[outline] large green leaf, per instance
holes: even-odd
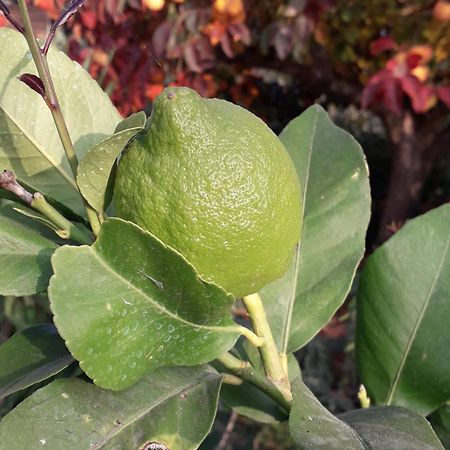
[[[107,206],[105,201],[105,197],[111,173],[113,169],[115,161],[129,141],[139,132],[143,130],[146,118],[145,113],[141,112],[133,115],[124,120],[117,126],[116,133],[98,144],[88,152],[81,162],[78,168],[77,181],[81,192],[90,205],[99,213],[103,213]]]
[[[294,399],[289,421],[290,430],[295,443],[303,450],[385,450],[389,449],[426,450],[443,450],[442,445],[425,418],[409,410],[398,407],[378,407],[355,411],[336,417],[324,408],[299,377],[293,383],[293,393]]]
[[[16,296],[31,295],[46,290],[52,271],[50,260],[51,256],[57,247],[55,243],[38,233],[35,229],[12,216],[9,207],[5,206],[0,209],[0,257],[4,263],[0,272],[0,295],[9,295]]]
[[[450,397],[449,329],[448,320],[450,313],[450,203],[411,221],[368,258],[361,277],[357,303],[356,349],[359,372],[371,398],[378,404],[389,404],[405,406],[426,416]]]
[[[292,382],[293,394],[293,404],[289,420],[290,431],[295,443],[299,445],[301,449],[308,450],[363,450],[367,448],[356,432],[350,427],[329,412],[321,405],[319,401],[307,387],[299,377]]]
[[[450,402],[447,403],[434,412],[428,418],[433,427],[443,444],[445,449],[450,449]]]
[[[155,371],[132,388],[118,393],[103,390],[93,385],[77,379],[57,380],[36,392],[24,401],[0,422],[0,440],[2,448],[10,450],[35,450],[88,449],[92,450],[105,449],[130,449],[187,450],[196,449],[209,431],[216,413],[221,377],[207,366],[199,368],[166,368]]]
[[[303,190],[304,220],[302,237],[290,268],[284,277],[263,289],[261,293],[278,348],[284,353],[296,350],[306,344],[328,321],[343,302],[350,288],[358,264],[364,252],[366,231],[370,214],[370,197],[367,166],[360,146],[351,135],[334,125],[321,107],[316,104],[289,123],[280,136],[295,164]]]
[[[51,260],[55,273],[50,282],[49,294],[55,323],[73,356],[79,361],[82,368],[99,386],[117,390],[130,386],[151,369],[171,365],[193,365],[209,362],[231,348],[240,334],[239,327],[231,320],[230,309],[233,299],[219,287],[201,280],[193,267],[178,253],[138,226],[121,219],[113,218],[104,223],[97,241],[90,247],[60,247]]]
[[[399,407],[390,406],[388,407],[374,407],[366,409],[353,411],[339,416],[341,420],[345,422],[355,430],[366,444],[368,449],[375,450],[398,449],[413,450],[444,450],[444,448],[427,420],[423,417],[407,409]]]
[[[0,346],[0,399],[12,393],[23,389],[46,379],[58,373],[74,361],[53,325],[45,324],[31,327],[17,333]]]
[[[0,55],[0,169],[10,169],[20,178],[53,197],[79,213],[83,213],[83,206],[50,112],[43,99],[17,78],[24,73],[37,73],[24,37],[20,33],[3,27],[0,31],[0,41],[2,48]],[[120,120],[120,116],[110,101],[97,84],[82,67],[57,50],[51,48],[48,57],[50,69],[66,122],[79,159],[100,141],[113,134],[115,127]]]

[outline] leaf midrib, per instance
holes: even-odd
[[[163,313],[167,314],[170,317],[184,324],[195,328],[199,328],[224,333],[236,333],[236,327],[229,326],[223,327],[211,326],[207,326],[193,323],[179,316],[168,310],[159,303],[128,280],[124,278],[121,274],[114,270],[114,268],[109,265],[93,247],[87,247],[89,250],[102,266],[103,266],[111,273],[115,276],[119,278],[124,284],[130,286],[139,294],[146,299],[148,299],[152,305]]]
[[[123,423],[123,425],[119,427],[106,437],[105,437],[103,441],[94,447],[92,447],[93,450],[97,450],[102,448],[106,444],[110,442],[117,434],[136,422],[154,409],[160,406],[166,402],[186,391],[190,391],[202,384],[214,379],[216,375],[212,373],[210,374],[206,374],[199,382],[197,379],[195,383],[191,383],[167,394],[159,399],[156,403],[154,403],[143,409],[138,413],[130,420]]]
[[[413,329],[413,331],[410,336],[396,372],[391,384],[388,390],[385,404],[390,405],[394,396],[408,357],[423,319],[427,310],[428,306],[435,289],[437,282],[440,277],[443,266],[450,247],[450,236],[449,236],[437,270],[427,294]]]
[[[295,254],[294,280],[293,281],[287,309],[284,322],[285,326],[283,332],[281,353],[286,355],[288,347],[295,300],[299,275],[300,253],[302,244],[304,237],[304,233],[303,231],[297,246]],[[302,227],[304,232],[304,222],[306,207],[306,195],[308,188],[308,182],[310,174],[310,168],[311,164],[313,147],[315,140],[315,135],[317,127],[319,112],[316,110],[312,132],[311,136],[312,136],[308,149],[308,161],[306,169],[306,176],[303,188],[302,205]]]

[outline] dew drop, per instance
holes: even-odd
[[[171,338],[171,336],[169,335],[164,338],[164,342],[169,342]]]
[[[124,336],[128,335],[129,331],[130,330],[128,326],[124,328],[122,332]]]
[[[156,329],[158,330],[162,328],[162,324],[161,323],[157,323],[155,326]]]
[[[132,361],[129,365],[130,368],[132,369],[136,367],[136,362],[134,361]]]
[[[175,327],[171,324],[169,324],[168,328],[168,332],[171,333],[175,330]]]
[[[39,442],[40,445],[45,445],[46,443],[46,439],[40,439]]]
[[[109,335],[112,333],[112,329],[111,328],[107,328],[106,330],[106,334]]]

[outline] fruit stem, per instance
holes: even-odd
[[[259,349],[262,360],[268,379],[274,383],[280,390],[288,402],[292,401],[292,396],[289,379],[284,367],[273,337],[272,332],[267,320],[263,304],[259,293],[256,293],[243,297],[243,302],[249,314],[253,329],[258,336],[264,339],[264,343]]]
[[[257,373],[253,366],[248,361],[244,361],[236,357],[230,353],[225,353],[216,360],[223,365],[226,369],[239,378],[254,385],[265,393],[280,405],[286,412],[290,412],[291,406],[290,401],[286,397],[274,383],[267,378]]]
[[[33,30],[27,6],[25,0],[18,0],[19,7],[23,22],[24,35],[38,72],[40,79],[41,79],[45,89],[44,99],[52,115],[62,144],[66,155],[75,180],[76,180],[78,161],[61,109],[56,93],[48,65],[46,55],[39,46]],[[95,237],[97,236],[100,228],[100,221],[95,211],[87,203],[82,196],[88,219]]]

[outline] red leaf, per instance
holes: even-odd
[[[396,48],[396,44],[392,37],[386,36],[387,37],[382,37],[375,40],[370,43],[370,52],[372,56],[376,56],[380,53],[390,50],[392,50]]]
[[[446,86],[441,86],[437,88],[437,94],[440,100],[450,108],[450,85]]]
[[[0,27],[6,26],[7,22],[8,23],[5,17],[1,14],[0,15]]]
[[[416,77],[409,75],[400,79],[401,85],[404,92],[408,95],[411,100],[413,110],[417,113],[425,113],[434,106],[437,100],[435,91],[434,87],[421,83]]]
[[[402,99],[403,95],[400,82],[397,78],[395,78],[389,70],[383,69],[375,74],[369,81],[365,87],[362,95],[361,102],[363,108],[373,107],[375,109],[380,106],[383,106],[390,111],[398,115],[401,115],[403,110],[403,103]]]
[[[82,22],[89,30],[94,30],[96,26],[97,22],[97,16],[95,12],[91,10],[86,10],[88,11],[81,12],[80,14]]]
[[[45,96],[45,88],[43,82],[37,75],[27,73],[20,76],[19,79],[29,87],[43,97]]]

